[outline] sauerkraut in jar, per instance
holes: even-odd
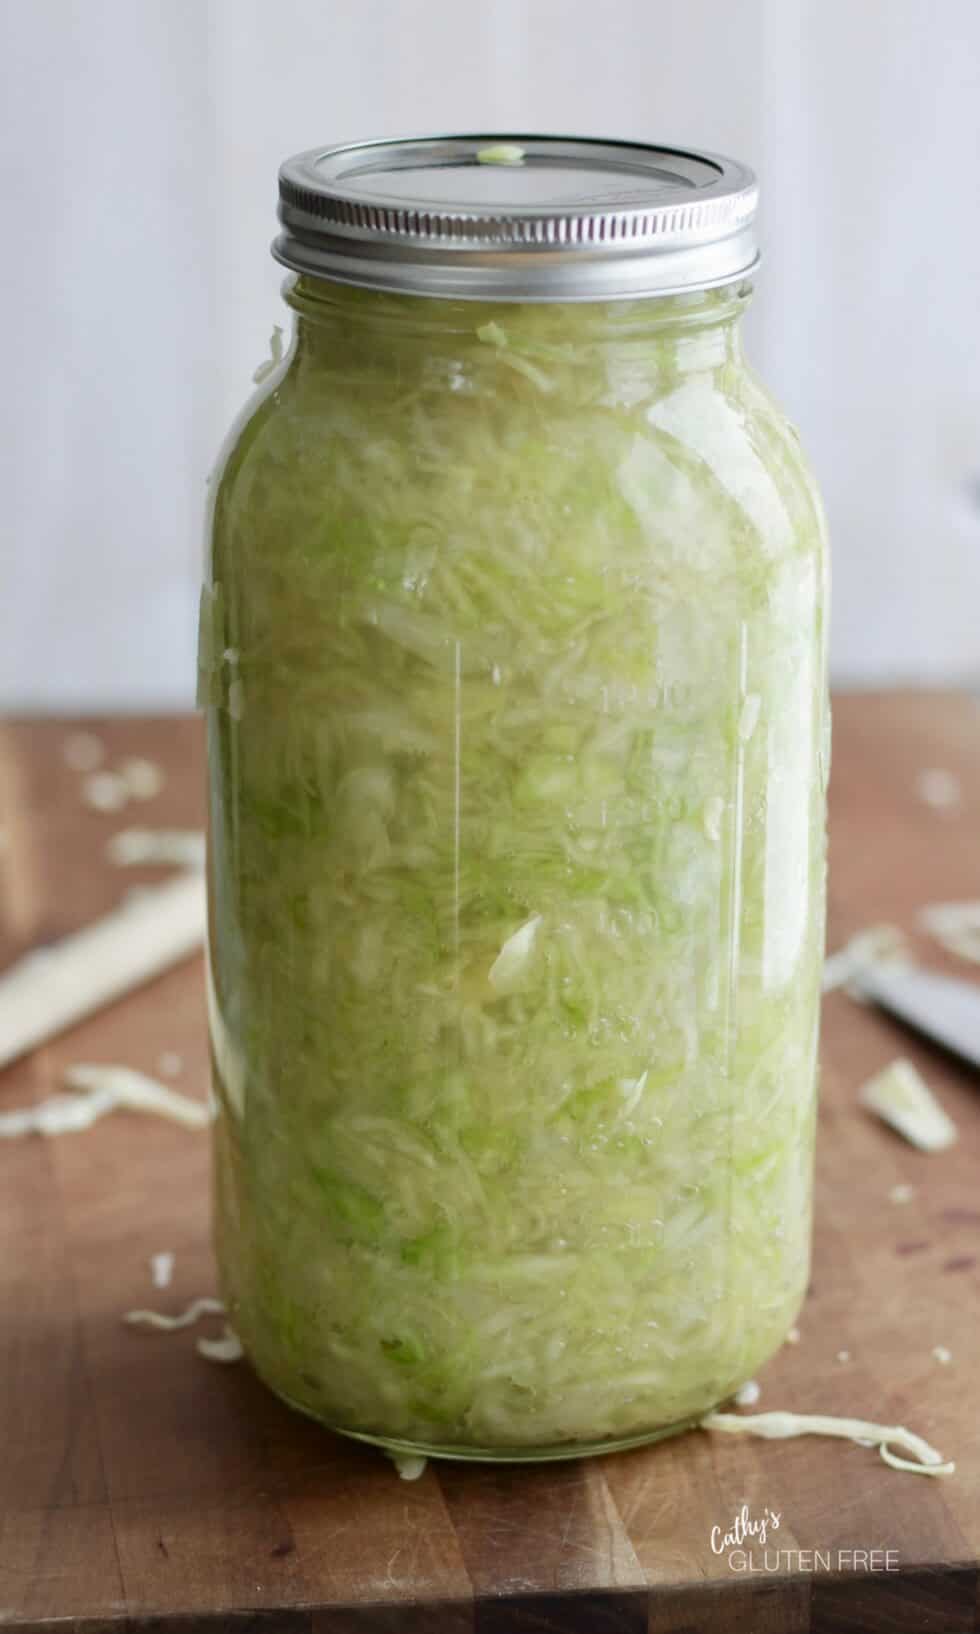
[[[217,474],[199,653],[210,760],[210,1000],[215,1096],[216,1235],[224,1297],[249,1358],[273,1390],[328,1425],[400,1449],[497,1459],[569,1456],[653,1438],[692,1422],[732,1393],[779,1345],[795,1320],[807,1279],[824,881],[827,739],[824,524],[796,435],[743,362],[739,331],[754,261],[752,176],[727,160],[626,145],[510,138],[506,165],[480,160],[491,139],[460,138],[307,154],[283,168],[279,258],[293,270],[294,341],[233,432]]]

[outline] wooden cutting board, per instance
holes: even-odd
[[[93,1634],[267,1629],[274,1634],[441,1634],[566,1631],[594,1634],[828,1634],[832,1631],[955,1634],[977,1627],[980,1478],[978,1275],[980,1268],[980,1079],[871,1010],[837,994],[827,1000],[813,1282],[800,1334],[761,1374],[761,1407],[848,1414],[909,1426],[957,1461],[957,1475],[945,1482],[892,1472],[871,1448],[817,1440],[771,1443],[699,1433],[618,1457],[525,1469],[432,1465],[416,1484],[399,1481],[387,1460],[291,1414],[244,1367],[207,1364],[195,1351],[195,1334],[147,1335],[121,1325],[124,1310],[149,1304],[172,1311],[216,1286],[208,1239],[208,1137],[119,1112],[83,1134],[0,1142],[0,1627]],[[886,919],[912,932],[922,903],[980,895],[980,710],[964,696],[895,694],[838,699],[833,783],[830,948],[861,927]],[[87,723],[105,742],[110,763],[138,753],[167,770],[160,796],[110,817],[88,811],[62,753],[70,722],[27,722],[0,727],[0,963],[79,926],[161,871],[120,872],[105,860],[106,839],[122,826],[199,824],[203,758],[198,721],[129,719]],[[180,1087],[203,1097],[207,1073],[200,961],[188,962],[0,1075],[0,1110],[49,1094],[72,1061],[123,1062],[153,1072],[163,1051],[181,1055]],[[922,1068],[960,1127],[960,1144],[942,1155],[921,1155],[856,1107],[856,1086],[901,1052]],[[747,1571],[711,1549],[712,1528],[727,1531],[744,1503],[753,1518],[777,1510],[781,1525]],[[938,812],[923,802],[916,779],[924,768],[949,769],[962,781],[962,805]],[[147,1263],[160,1250],[177,1255],[172,1287],[154,1291]],[[906,1203],[890,1200],[896,1184],[914,1188]],[[956,965],[920,941],[934,965]]]

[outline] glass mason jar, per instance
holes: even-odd
[[[214,1059],[217,1252],[230,1318],[259,1374],[284,1398],[332,1427],[403,1450],[492,1458],[560,1457],[647,1440],[689,1424],[733,1393],[785,1339],[807,1284],[820,973],[823,949],[827,733],[824,523],[796,434],[743,362],[739,330],[754,262],[752,176],[729,161],[632,147],[524,138],[521,147],[460,138],[304,155],[283,168],[279,258],[293,269],[294,339],[235,429],[216,477],[200,646],[210,765],[210,1013]]]

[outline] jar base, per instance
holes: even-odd
[[[652,1444],[683,1433],[698,1426],[699,1419],[694,1418],[630,1437],[585,1443],[567,1443],[544,1447],[488,1448],[453,1445],[440,1445],[406,1441],[370,1435],[334,1427],[336,1433],[377,1447],[386,1453],[400,1457],[412,1456],[461,1462],[479,1462],[517,1464],[565,1461],[621,1452]]]
[[[620,1452],[652,1444],[696,1428],[703,1417],[715,1409],[708,1406],[702,1414],[632,1436],[580,1443],[563,1443],[539,1447],[484,1447],[459,1444],[441,1444],[361,1432],[334,1424],[274,1386],[268,1387],[289,1407],[334,1433],[377,1448],[388,1455],[462,1462],[506,1463],[511,1464],[565,1461]]]

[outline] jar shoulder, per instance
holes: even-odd
[[[267,463],[270,431],[274,438],[280,421],[283,393],[288,371],[280,368],[277,380],[265,383],[247,400],[227,432],[208,477],[208,498],[206,528],[208,548],[212,551],[219,540],[229,504],[234,502],[237,491],[254,470],[260,470]]]
[[[240,415],[220,454],[212,484],[212,537],[216,551],[228,547],[234,536],[297,535],[315,525],[326,546],[333,525],[368,523],[368,531],[457,530],[477,514],[500,516],[508,527],[524,527],[532,516],[546,529],[587,526],[601,517],[638,526],[655,540],[688,526],[691,516],[710,518],[712,538],[739,533],[741,551],[769,560],[803,551],[822,554],[827,537],[819,494],[796,430],[753,371],[739,361],[719,369],[639,382],[621,394],[616,381],[591,383],[588,392],[508,372],[496,391],[483,380],[463,392],[431,385],[407,391],[396,381],[350,391],[324,374],[312,380],[287,362]]]
[[[680,382],[650,407],[650,428],[671,440],[706,489],[712,487],[728,496],[747,532],[767,559],[801,551],[822,555],[826,545],[826,523],[817,484],[795,427],[752,369],[742,363],[713,377],[693,376]]]

